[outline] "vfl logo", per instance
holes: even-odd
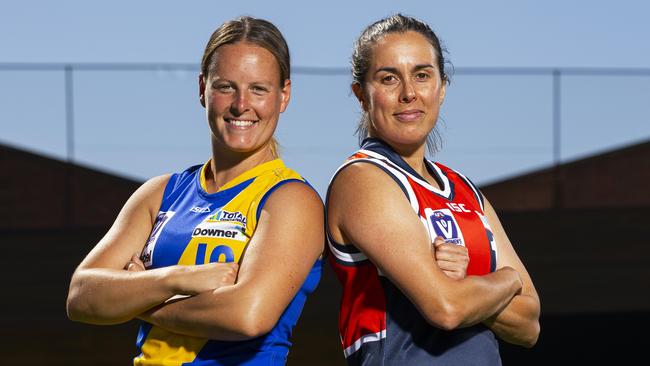
[[[459,245],[465,245],[463,236],[455,219],[452,212],[448,209],[441,209],[433,210],[429,208],[425,208],[425,213],[427,220],[427,225],[430,233],[434,234],[432,238],[439,236],[445,239],[445,241],[451,243]]]
[[[152,265],[152,259],[155,246],[162,229],[169,220],[174,216],[175,212],[171,211],[165,212],[159,212],[148,240],[141,254],[141,259],[146,269]]]

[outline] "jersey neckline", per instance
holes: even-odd
[[[360,152],[361,152],[376,158],[385,159],[400,169],[418,184],[432,192],[447,199],[452,198],[452,185],[449,179],[445,173],[436,163],[425,158],[423,159],[426,167],[431,175],[442,189],[438,189],[432,185],[418,173],[396,152],[386,143],[380,139],[371,137],[363,140]]]
[[[206,179],[206,174],[208,163],[209,165],[212,159],[208,159],[206,163],[204,163],[199,172],[198,176],[199,186],[201,193],[207,196],[211,196],[216,195],[258,176],[265,172],[285,168],[285,166],[282,160],[277,158],[258,165],[246,171],[219,187],[219,190],[213,193],[208,193]]]

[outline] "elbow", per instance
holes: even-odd
[[[83,291],[80,286],[75,286],[73,283],[70,288],[66,302],[66,311],[68,319],[72,321],[90,324],[101,325],[118,324],[131,319],[122,319],[104,311],[104,314],[94,305],[88,301],[88,294]]]
[[[276,324],[279,319],[280,314],[275,314],[273,311],[269,309],[269,304],[263,304],[262,301],[258,302],[256,300],[254,304],[249,304],[239,311],[236,321],[235,330],[240,336],[242,341],[256,338],[264,335],[270,332]]]
[[[259,337],[268,333],[271,331],[279,319],[280,314],[274,314],[268,307],[261,303],[258,303],[257,306],[251,305],[247,311],[240,312],[243,316],[240,322],[240,331],[245,338],[250,339]]]
[[[519,344],[526,348],[531,348],[536,345],[541,330],[539,321],[534,321],[530,326],[529,330],[521,340]]]
[[[253,339],[264,335],[270,332],[274,328],[275,323],[271,324],[269,321],[262,319],[250,319],[243,321],[241,325],[238,330],[243,339],[246,340]]]
[[[66,301],[66,311],[68,319],[72,321],[78,322],[83,321],[83,311],[79,299],[78,292],[75,287],[71,285]]]
[[[93,321],[91,309],[85,303],[80,295],[76,293],[76,291],[71,290],[68,296],[66,303],[66,311],[68,319],[75,322],[79,322],[93,324],[102,324],[99,322]]]
[[[462,305],[445,302],[429,309],[423,314],[428,323],[440,329],[446,330],[448,331],[453,330],[461,326],[464,320]]]

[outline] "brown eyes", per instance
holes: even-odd
[[[386,84],[391,84],[397,82],[397,78],[395,76],[391,75],[387,75],[387,76],[382,77],[382,82]]]
[[[400,80],[394,75],[386,75],[382,77],[381,76],[381,81],[383,84],[390,85],[397,83]],[[424,72],[419,72],[414,75],[414,80],[419,81],[425,81],[429,80],[432,76],[428,73]]]

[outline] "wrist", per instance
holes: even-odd
[[[162,279],[164,288],[169,292],[170,297],[178,294],[182,294],[183,284],[183,280],[187,271],[187,266],[175,265],[164,268],[166,269],[162,274]]]
[[[512,290],[514,295],[518,294],[520,293],[523,286],[523,283],[519,274],[514,268],[507,266],[505,266],[500,269],[508,274],[508,278],[509,278],[511,282],[510,286]]]

